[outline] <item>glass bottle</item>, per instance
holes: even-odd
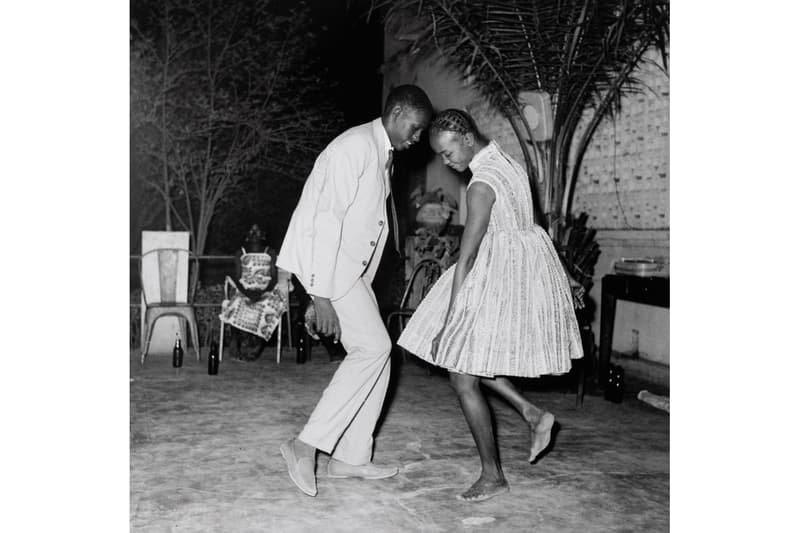
[[[212,341],[211,345],[209,349],[208,360],[208,375],[217,375],[219,366],[219,357],[217,349],[217,343]]]
[[[296,364],[305,364],[308,358],[309,342],[308,335],[302,315],[296,324],[297,330],[297,345]]]
[[[176,341],[173,350],[172,366],[175,368],[178,368],[182,366],[184,352],[181,344],[181,340],[178,334],[176,332]]]

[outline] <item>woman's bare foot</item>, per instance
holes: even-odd
[[[470,502],[478,502],[487,500],[493,497],[506,492],[510,490],[508,483],[505,479],[487,478],[482,475],[467,491],[457,497],[460,500]]]
[[[553,414],[546,412],[542,412],[541,416],[535,422],[529,421],[531,440],[531,444],[530,455],[528,461],[533,462],[537,459],[538,455],[549,445],[551,437],[551,431],[555,420]]]

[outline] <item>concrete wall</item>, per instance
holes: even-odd
[[[622,110],[615,122],[607,120],[599,126],[584,159],[573,203],[573,213],[585,211],[589,214],[589,225],[597,229],[601,253],[595,272],[595,285],[589,295],[599,305],[602,276],[613,271],[613,262],[622,257],[653,256],[669,257],[669,78],[654,66],[644,65],[636,75],[653,90],[623,98]],[[392,31],[386,31],[385,40],[384,91],[402,83],[413,83],[426,90],[436,110],[452,107],[468,109],[482,132],[499,143],[510,155],[524,165],[521,149],[510,125],[456,75],[444,68],[442,62],[435,59],[420,59],[405,52],[408,43],[395,39]],[[641,358],[669,365],[669,310],[621,301],[617,309],[613,349],[622,352],[631,351],[632,330],[638,330],[638,347]],[[429,190],[440,187],[463,200],[463,179],[436,160],[428,163],[426,181]],[[599,340],[599,312],[592,324]],[[465,217],[462,200],[461,221]]]
[[[584,158],[575,193],[573,213],[588,212],[590,226],[597,228],[601,255],[595,270],[595,286],[589,294],[596,302],[600,302],[600,283],[603,275],[612,272],[614,262],[621,257],[659,256],[669,260],[669,78],[653,64],[644,63],[635,76],[651,89],[623,98],[621,113],[614,120],[606,119],[598,128]],[[640,358],[669,365],[669,310],[620,300],[617,309],[613,349],[622,352],[631,351],[632,330],[638,330]],[[599,315],[595,321],[595,333],[599,336]],[[656,54],[649,54],[648,59],[657,60]]]

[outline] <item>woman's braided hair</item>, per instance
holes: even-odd
[[[438,113],[430,125],[430,136],[447,131],[454,132],[463,135],[471,133],[481,140],[485,140],[478,130],[472,117],[466,112],[459,109],[451,108]]]

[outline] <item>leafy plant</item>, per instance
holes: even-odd
[[[425,191],[423,186],[419,186],[413,190],[409,197],[415,209],[419,209],[423,205],[429,203],[437,203],[448,206],[452,210],[457,211],[458,207],[458,203],[453,196],[443,191],[443,189],[439,188],[433,191]]]
[[[569,215],[562,241],[556,243],[557,250],[564,261],[565,267],[570,276],[581,284],[588,293],[593,284],[594,267],[600,254],[599,246],[595,240],[596,230],[585,226],[588,219],[588,213],[582,213],[576,219]]]
[[[614,115],[620,108],[622,94],[642,91],[643,86],[635,76],[637,66],[650,60],[645,52],[654,48],[660,52],[663,70],[667,68],[669,25],[669,0],[496,0],[492,1],[442,0],[373,1],[372,9],[386,8],[387,24],[402,29],[403,37],[412,41],[405,54],[419,58],[440,57],[474,87],[498,110],[508,118],[522,149],[534,197],[539,199],[552,237],[559,242],[565,230],[583,157],[595,131],[603,118]],[[552,139],[537,142],[524,116],[519,96],[521,91],[542,91],[550,96],[553,127]],[[587,120],[587,126],[580,131],[578,125]]]
[[[433,191],[425,192],[422,186],[415,189],[410,196],[410,200],[415,211],[415,219],[417,224],[426,228],[432,233],[439,234],[445,229],[451,220],[452,216],[458,212],[458,203],[450,194],[446,193],[440,188]]]
[[[457,259],[458,254],[460,250],[460,245],[458,239],[448,239],[432,229],[426,227],[422,227],[415,230],[414,250],[419,258],[431,258],[439,260],[444,266],[448,266]]]

